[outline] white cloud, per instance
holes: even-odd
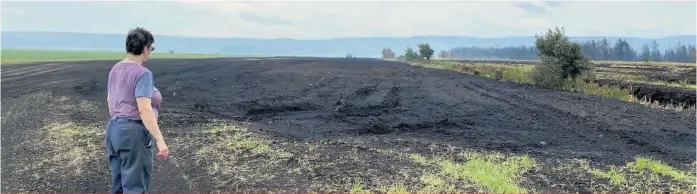
[[[695,34],[695,2],[669,2],[665,1],[639,2],[568,1],[560,2],[522,1],[442,1],[436,2],[420,1],[307,1],[303,2],[271,1],[242,2],[238,1],[182,1],[176,2],[91,2],[88,9],[79,3],[66,4],[59,9],[38,9],[42,6],[20,3],[12,4],[12,8],[24,10],[26,15],[44,14],[40,17],[20,17],[5,12],[5,5],[11,3],[3,2],[3,24],[3,30],[50,29],[58,31],[111,32],[118,33],[137,25],[144,25],[155,33],[175,35],[223,37],[293,38],[322,38],[341,37],[443,35],[474,36],[479,37],[526,36],[542,32],[555,26],[564,26],[571,36],[628,36],[653,37],[680,34]],[[94,10],[101,5],[104,10],[111,10],[115,7],[119,7],[118,11],[94,13],[87,18],[78,14],[80,10]],[[82,20],[70,27],[56,24]],[[55,2],[42,2],[49,5]]]

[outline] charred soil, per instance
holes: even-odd
[[[621,167],[639,155],[660,160],[680,170],[690,170],[695,158],[695,116],[689,114],[653,109],[612,99],[535,88],[531,86],[503,82],[451,71],[416,67],[403,63],[366,59],[292,58],[225,58],[188,60],[150,60],[146,65],[154,74],[156,86],[164,96],[159,122],[170,147],[169,160],[156,160],[153,187],[157,191],[347,191],[353,188],[377,189],[383,186],[400,185],[407,190],[420,190],[437,187],[436,183],[447,182],[451,189],[472,191],[497,189],[474,179],[437,179],[438,163],[414,162],[414,155],[449,157],[454,161],[466,150],[515,156],[528,156],[540,166],[519,175],[517,185],[528,190],[547,191],[624,190],[588,172],[578,174],[549,167],[571,160],[585,160],[597,166],[617,165]],[[2,191],[100,192],[109,190],[109,173],[101,133],[107,121],[106,84],[108,72],[116,61],[90,61],[15,65],[2,68]],[[570,179],[569,175],[585,178]],[[670,188],[657,186],[658,190]]]

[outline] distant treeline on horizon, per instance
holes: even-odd
[[[663,51],[659,51],[659,44],[655,41],[651,44],[643,44],[640,49],[632,48],[630,44],[624,39],[618,39],[612,46],[606,38],[600,41],[593,40],[589,41],[579,42],[582,52],[592,60],[597,61],[653,61],[696,63],[696,50],[695,45],[684,44],[679,42],[671,47],[669,47]],[[478,47],[459,47],[450,49],[449,53],[450,57],[457,58],[474,58],[497,59],[526,60],[535,60],[539,59],[535,46],[507,46],[505,47],[490,47],[486,48]]]

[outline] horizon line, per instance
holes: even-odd
[[[481,37],[461,35],[423,35],[401,36],[363,36],[323,38],[269,38],[247,37],[215,37],[195,36],[160,34],[155,36],[166,37],[193,38],[210,39],[248,39],[271,40],[323,40],[346,39],[373,39],[377,38],[390,39],[404,39],[413,38],[436,37],[453,37],[466,38],[489,39],[516,38],[533,37],[536,35],[499,36],[501,37]],[[616,38],[614,37],[629,38],[654,39],[659,39],[680,36],[695,36],[697,39],[697,34],[676,34],[674,35],[669,35],[657,37],[622,36],[615,35],[609,36],[596,35],[584,36],[577,36],[567,35],[567,37],[574,38]],[[58,31],[14,31],[0,30],[0,33],[60,33],[81,34],[104,35],[121,35],[125,37],[126,33],[111,33],[89,32],[80,32]]]

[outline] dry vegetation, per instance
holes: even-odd
[[[101,141],[104,135],[104,130],[93,126],[82,126],[68,121],[68,123],[53,123],[43,128],[44,133],[40,139],[34,143],[38,145],[36,151],[40,153],[37,157],[38,161],[29,167],[32,168],[41,169],[49,173],[54,173],[59,174],[66,173],[81,174],[84,170],[89,170],[85,164],[90,160],[101,155],[103,148]]]
[[[417,151],[404,146],[393,149],[367,148],[350,141],[326,141],[301,143],[276,138],[247,130],[242,125],[219,123],[211,126],[203,139],[210,139],[211,146],[202,148],[196,153],[198,165],[208,170],[210,178],[215,184],[252,185],[283,179],[277,176],[283,176],[289,179],[298,179],[328,170],[342,172],[343,176],[324,179],[297,180],[296,184],[310,184],[309,191],[346,192],[458,192],[466,191],[489,192],[539,192],[538,187],[549,183],[553,189],[566,190],[576,187],[584,187],[590,191],[610,191],[653,192],[660,191],[683,192],[693,190],[695,185],[695,164],[689,166],[690,171],[679,170],[652,158],[639,156],[622,166],[593,164],[583,159],[574,159],[563,161],[556,161],[532,158],[526,155],[513,155],[496,152],[470,150],[461,147],[439,144],[428,144],[427,150]],[[384,162],[373,164],[376,169],[390,166],[397,170],[394,175],[380,173],[364,166],[367,158],[384,158]],[[334,155],[326,155],[329,151]]]
[[[534,65],[518,64],[499,64],[490,62],[468,63],[460,61],[448,60],[436,60],[434,61],[421,61],[411,62],[412,65],[416,65],[433,68],[452,70],[465,73],[487,77],[493,79],[528,84],[534,84],[530,77],[530,72],[534,69]],[[578,92],[590,95],[608,97],[614,98],[628,102],[641,104],[649,107],[670,110],[681,111],[686,110],[695,111],[695,105],[682,102],[667,102],[653,101],[645,96],[636,96],[632,95],[631,88],[622,87],[618,85],[600,85],[593,82],[589,82],[580,80],[575,80],[566,83],[561,89],[574,92]],[[622,63],[616,62],[620,66],[606,65],[604,66],[615,67],[617,72],[607,72],[601,67],[596,69],[594,75],[596,79],[619,80],[623,82],[636,83],[640,83],[652,85],[678,88],[695,89],[697,86],[686,79],[674,82],[650,80],[644,76],[632,75],[630,71],[623,71],[623,67],[631,69],[649,68],[646,66],[636,65],[627,67],[629,63]],[[673,71],[669,72],[682,72],[685,74],[694,73],[694,67],[684,68],[683,65],[678,67],[670,67]]]

